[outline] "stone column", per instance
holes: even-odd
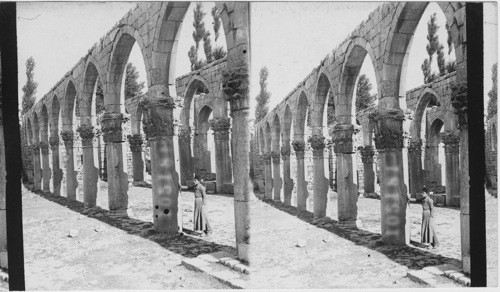
[[[271,152],[271,154],[273,165],[273,186],[274,194],[273,199],[276,201],[280,201],[281,199],[282,180],[281,176],[280,167],[280,152],[275,150]]]
[[[319,135],[314,135],[309,138],[308,142],[310,143],[313,150],[314,178],[314,209],[313,213],[315,218],[321,218],[326,216],[326,210],[328,198],[327,196],[328,190],[328,180],[325,176],[324,158],[325,138]]]
[[[96,207],[97,187],[98,175],[98,170],[94,164],[94,150],[93,145],[94,131],[94,127],[90,125],[81,125],[77,130],[79,133],[82,141],[83,161],[83,194],[84,208]]]
[[[7,184],[6,175],[5,150],[5,144],[3,122],[2,115],[0,115],[0,268],[4,269],[8,269],[8,260],[7,237],[7,230],[6,195],[6,182]],[[23,134],[23,132],[20,133]]]
[[[51,170],[49,164],[49,146],[48,142],[40,142],[40,147],[42,155],[42,167],[43,187],[43,191],[46,192],[50,192],[50,188]]]
[[[272,199],[273,184],[272,163],[272,155],[269,151],[269,153],[264,153],[263,156],[264,161],[265,165],[265,198],[270,199]]]
[[[223,189],[223,184],[232,184],[232,177],[231,158],[229,144],[229,129],[231,125],[230,118],[215,118],[209,121],[211,127],[214,132],[215,153],[216,169],[216,184],[217,192],[221,193]]]
[[[101,117],[101,129],[106,149],[107,183],[108,181],[108,201],[110,214],[114,216],[128,216],[127,212],[128,206],[128,175],[124,170],[123,147],[122,125],[123,121],[123,115],[120,113],[110,113],[106,112]]]
[[[421,191],[423,187],[423,178],[422,159],[421,154],[422,156],[422,140],[418,139],[410,142],[408,150],[409,154],[409,176],[410,186],[409,186],[411,197],[419,199],[421,198]]]
[[[180,129],[178,137],[179,145],[179,149],[181,172],[180,177],[181,175],[181,185],[187,185],[187,180],[193,180],[193,162],[191,150],[191,127],[185,126]]]
[[[52,181],[53,185],[53,194],[57,196],[60,196],[61,183],[63,176],[63,172],[60,168],[59,155],[59,138],[56,134],[56,136],[51,136],[49,140],[51,150],[52,154],[52,164],[53,170],[52,168],[53,177]]]
[[[41,190],[41,183],[42,177],[40,161],[40,144],[38,143],[34,143],[31,148],[32,148],[33,159],[34,171],[34,189],[37,190]]]
[[[374,163],[374,147],[371,145],[366,145],[360,149],[361,154],[361,158],[363,163],[364,179],[363,178],[364,184],[364,193],[365,197],[372,197],[375,193],[375,175],[373,161]]]
[[[340,224],[345,226],[354,227],[359,226],[360,222],[357,218],[357,205],[358,197],[357,172],[355,162],[355,153],[352,136],[358,131],[352,124],[335,124],[331,130],[332,140],[334,144],[334,152],[336,153],[337,173],[338,217],[338,219]]]
[[[72,130],[61,131],[61,136],[63,140],[65,147],[67,157],[66,168],[66,196],[68,201],[76,201],[76,190],[78,185],[77,178],[77,171],[74,170],[74,157],[73,150],[74,134]]]
[[[329,174],[329,186],[333,191],[334,185],[335,171],[333,167],[334,166],[333,161],[334,152],[333,151],[333,144],[331,140],[329,140],[327,144],[328,152],[328,156]]]
[[[402,126],[404,117],[402,110],[398,109],[384,109],[378,108],[368,115],[374,121],[375,127],[375,145],[379,153],[380,173],[381,209],[381,223],[382,239],[385,243],[401,245],[408,244],[410,238],[409,227],[409,219],[406,212],[408,201],[407,192],[404,180],[403,159],[402,151],[403,145],[403,130]]]
[[[440,170],[438,157],[439,157],[439,145],[429,145],[429,140],[427,143],[425,157],[425,165],[427,173],[427,179],[425,183],[427,187],[428,186],[432,187],[441,185],[441,174]]]
[[[146,96],[141,99],[139,104],[143,109],[144,117],[143,126],[150,144],[151,167],[152,173],[153,210],[154,230],[158,232],[173,234],[179,232],[178,212],[179,176],[175,168],[174,136],[175,132],[175,127],[173,117],[173,111],[175,104],[173,97],[168,97],[158,94],[159,97]]]
[[[144,182],[144,164],[142,152],[142,146],[143,142],[142,138],[140,134],[135,134],[127,136],[132,154],[133,174],[133,183],[140,182]]]
[[[441,134],[441,138],[444,145],[445,150],[446,176],[446,205],[451,206],[460,207],[460,176],[459,153],[459,147],[460,137],[458,131],[447,131]]]
[[[290,176],[290,153],[291,148],[289,142],[290,141],[283,141],[284,145],[281,148],[281,155],[283,162],[283,166],[284,188],[284,202],[285,206],[291,206],[291,200],[294,183]]]
[[[305,179],[305,171],[304,158],[305,142],[300,140],[294,140],[292,143],[295,152],[297,163],[297,172],[296,176],[297,184],[297,209],[300,211],[307,211],[307,199],[308,195],[307,188],[307,182]]]

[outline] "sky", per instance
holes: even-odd
[[[36,64],[34,80],[38,83],[37,100],[45,95],[88,51],[103,36],[131,9],[135,7],[137,2],[58,2],[24,2],[17,4],[18,22],[18,34],[19,96],[22,97],[22,87],[26,83],[25,62],[31,55],[35,60]],[[194,41],[192,37],[193,25],[193,3],[186,14],[179,39],[176,61],[176,77],[190,72],[190,63],[187,54]],[[146,76],[144,62],[138,44],[134,44],[128,61],[136,66],[139,73],[139,81],[146,81]],[[215,48],[215,44],[211,12],[214,2],[204,2],[203,5],[206,15],[204,19],[205,27],[211,31],[212,46]],[[222,26],[217,44],[226,47],[224,34]],[[199,57],[204,57],[202,40],[200,44]]]
[[[382,2],[358,2],[348,3],[344,2],[334,3],[329,2],[305,3],[298,2],[288,3],[277,2],[273,3],[259,2],[251,4],[251,78],[252,82],[251,87],[252,107],[255,103],[255,97],[259,91],[259,70],[266,65],[269,71],[268,90],[271,94],[269,105],[270,110],[281,101],[335,48]],[[445,47],[445,57],[448,59],[444,14],[436,3],[430,3],[426,9],[416,30],[409,56],[405,89],[409,90],[423,84],[423,75],[420,67],[427,54],[425,47],[427,31],[427,23],[431,14],[436,13],[437,17],[437,24],[441,27],[438,32],[439,40]],[[491,67],[497,60],[497,26],[496,3],[486,3],[485,8],[485,42],[485,96],[491,88]],[[373,85],[372,93],[376,93],[376,85],[374,71],[368,54],[361,68],[360,75],[365,73]],[[432,67],[434,71],[438,71],[435,55]],[[453,50],[450,59],[455,59]]]

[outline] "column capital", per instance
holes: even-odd
[[[281,151],[281,155],[284,160],[285,158],[290,156],[291,152],[291,148],[289,144],[288,143],[283,145],[282,144]]]
[[[363,147],[359,147],[360,152],[361,156],[362,162],[366,164],[367,163],[373,163],[375,151],[374,152],[374,147],[371,145],[367,145]]]
[[[330,133],[332,137],[332,141],[334,145],[334,149],[335,153],[354,153],[355,151],[352,138],[354,133],[355,134],[360,131],[352,124],[335,124],[331,129]]]
[[[140,134],[135,134],[131,135],[127,135],[128,143],[129,141],[130,148],[132,152],[141,152],[142,150],[142,146],[143,142],[142,137]]]
[[[42,154],[49,154],[49,146],[48,142],[43,142],[43,141],[39,143],[39,144],[41,151]]]
[[[184,144],[190,144],[191,140],[191,134],[192,132],[191,127],[187,126],[184,126],[180,128],[178,136],[179,141]]]
[[[295,140],[293,141],[292,142],[292,146],[295,152],[297,158],[302,158],[303,160],[304,156],[305,146],[305,142],[301,140]]]
[[[154,98],[146,95],[139,100],[139,105],[143,110],[144,114],[143,127],[148,139],[162,138],[175,135],[175,125],[173,117],[173,108],[175,108],[175,100],[171,97],[162,97]]]
[[[67,147],[71,147],[73,146],[74,138],[74,132],[71,130],[64,130],[60,133],[62,140],[63,138],[64,145]]]
[[[222,90],[226,101],[230,102],[231,113],[238,111],[250,109],[248,94],[249,88],[249,76],[247,63],[243,65],[225,69],[222,73]]]
[[[271,152],[266,152],[268,153],[263,153],[262,156],[265,163],[266,164],[271,164],[272,157]]]
[[[404,147],[403,130],[403,126],[404,114],[401,109],[383,109],[377,108],[369,114],[369,118],[375,123],[375,133],[374,137],[375,143],[376,148],[380,150],[387,149],[396,149]]]
[[[279,151],[272,150],[274,151],[271,151],[272,162],[275,164],[279,164],[280,162],[280,155]]]
[[[92,146],[92,141],[94,137],[94,127],[91,125],[80,125],[76,130],[76,132],[78,132],[82,140],[82,146]]]
[[[55,135],[57,136],[50,136],[49,138],[49,142],[51,150],[55,150],[58,149],[60,141],[59,138],[59,136]]]
[[[464,126],[468,124],[467,115],[468,106],[467,95],[468,90],[467,89],[467,84],[466,80],[461,82],[453,82],[451,85],[451,102],[452,106],[456,109],[459,119],[459,127]]]
[[[218,117],[220,118],[216,118],[209,120],[209,122],[210,126],[214,132],[214,138],[215,140],[219,140],[228,141],[229,139],[229,130],[231,125],[231,121],[230,118]]]
[[[445,145],[444,144],[445,152],[448,153],[454,153],[454,152],[458,153],[459,151],[459,145],[460,139],[459,132],[457,131],[446,131],[442,133],[441,134],[441,140]]]
[[[422,150],[423,143],[422,139],[417,139],[419,140],[414,140],[409,142],[408,152],[411,154],[421,154]]]
[[[100,121],[101,125],[102,136],[105,143],[112,142],[121,142],[123,141],[121,124],[124,122],[123,114],[119,113],[104,113],[101,117]]]
[[[309,142],[313,150],[313,157],[315,158],[319,158],[324,157],[324,153],[323,152],[326,145],[325,143],[325,139],[323,136],[319,135],[313,135],[308,138],[308,142]]]

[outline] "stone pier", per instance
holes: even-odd
[[[184,126],[179,129],[178,139],[179,143],[179,155],[181,170],[181,175],[180,173],[181,181],[181,185],[187,186],[187,181],[193,180],[194,167],[191,149],[191,127],[187,126]]]
[[[337,124],[333,126],[331,134],[334,145],[334,152],[336,153],[337,171],[337,183],[338,205],[338,219],[340,224],[352,227],[358,226],[360,222],[357,219],[357,205],[358,197],[357,174],[355,162],[355,153],[352,136],[358,131],[352,124]]]
[[[460,207],[460,175],[459,152],[459,147],[460,137],[458,131],[447,131],[441,134],[441,138],[444,145],[445,150],[446,176],[446,205],[449,206]]]
[[[57,134],[55,136],[51,136],[49,139],[52,157],[52,171],[53,175],[52,176],[53,194],[57,196],[61,195],[60,191],[61,189],[61,182],[63,178],[63,173],[62,169],[60,169],[59,146],[59,138]]]
[[[272,154],[269,152],[263,154],[264,161],[265,165],[265,197],[269,199],[272,199],[273,184],[272,161]]]
[[[211,127],[214,132],[215,153],[216,171],[216,189],[219,194],[223,189],[224,184],[232,184],[232,175],[231,158],[229,144],[229,130],[231,126],[230,119],[228,118],[215,118],[209,121]]]
[[[290,173],[291,172],[290,165],[290,151],[291,153],[290,141],[289,141],[284,140],[281,149],[281,155],[283,162],[283,177],[284,183],[283,188],[284,186],[284,204],[287,206],[291,206],[291,199],[294,182],[291,178]]]
[[[48,142],[44,141],[40,142],[40,148],[42,156],[42,173],[43,183],[42,190],[45,192],[50,192],[51,168],[50,170],[49,159],[49,146]]]
[[[61,131],[61,136],[63,140],[65,146],[66,154],[66,173],[65,171],[66,179],[66,196],[68,201],[76,201],[76,190],[78,185],[77,178],[77,173],[74,168],[74,156],[73,149],[74,135],[73,131],[69,130]]]
[[[78,131],[82,141],[83,161],[83,192],[84,208],[90,208],[96,206],[97,188],[98,174],[98,170],[94,164],[94,150],[93,145],[94,131],[94,127],[90,125],[82,125],[76,130]]]
[[[412,198],[416,198],[420,199],[423,186],[423,180],[422,157],[422,140],[418,139],[410,142],[408,150],[409,156],[409,178],[410,183],[409,190]]]
[[[143,108],[144,116],[144,129],[150,144],[150,151],[152,176],[153,208],[153,214],[154,230],[158,232],[173,234],[179,232],[178,212],[179,176],[175,168],[174,136],[175,132],[175,127],[173,117],[173,111],[175,104],[173,97],[165,97],[161,94],[165,90],[155,90],[150,88],[148,93],[153,95],[143,97],[138,105]]]
[[[281,172],[280,168],[281,169],[280,165],[281,163],[280,158],[280,154],[278,150],[273,150],[271,153],[273,168],[273,189],[274,193],[273,200],[278,201],[280,201],[281,197],[282,183]]]
[[[366,145],[360,149],[363,166],[363,170],[364,178],[363,180],[364,184],[364,197],[372,197],[375,193],[375,182],[374,159],[374,147],[371,145]]]
[[[314,135],[309,138],[308,142],[310,143],[313,150],[314,178],[314,209],[313,213],[315,218],[321,218],[326,216],[328,185],[328,180],[325,176],[324,150],[325,146],[325,137],[318,135]]]
[[[142,152],[142,146],[143,142],[142,138],[140,134],[134,134],[132,135],[128,135],[127,138],[129,142],[130,148],[132,155],[133,180],[134,183],[140,182],[144,182],[144,162]]]
[[[34,167],[34,189],[37,190],[41,190],[41,182],[42,178],[40,160],[40,144],[35,142],[32,146],[33,161]]]
[[[108,185],[108,199],[110,214],[117,216],[128,216],[127,212],[128,206],[128,176],[126,172],[124,172],[123,157],[123,140],[122,131],[123,115],[120,113],[104,113],[101,117],[100,123],[106,150],[107,179]]]
[[[295,152],[297,164],[297,171],[296,175],[297,185],[297,209],[300,211],[307,211],[307,200],[308,194],[307,187],[307,183],[305,179],[305,169],[304,158],[305,142],[301,140],[294,140],[292,143]]]

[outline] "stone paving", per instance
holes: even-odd
[[[252,217],[252,248],[259,251],[252,259],[252,264],[260,268],[252,277],[252,282],[258,288],[357,288],[422,287],[422,285],[411,281],[406,275],[409,269],[418,270],[428,266],[447,264],[460,265],[460,244],[459,209],[437,208],[437,227],[441,242],[441,247],[435,250],[424,249],[418,242],[420,238],[421,205],[413,203],[410,207],[410,216],[412,224],[412,245],[403,247],[395,247],[382,244],[380,233],[380,200],[360,197],[358,203],[358,216],[362,221],[363,226],[360,230],[336,227],[335,220],[322,220],[315,226],[311,212],[305,212],[298,214],[295,207],[286,207],[282,203],[258,201],[259,215]],[[487,195],[487,235],[489,286],[496,286],[497,280],[497,199]],[[327,214],[336,219],[336,199],[334,193],[330,193]]]
[[[107,194],[105,183],[100,183],[100,190],[98,194],[98,205],[104,209],[95,208],[83,216],[83,203],[75,202],[66,207],[66,198],[49,195],[36,195],[23,189],[23,219],[26,283],[26,289],[31,290],[145,289],[202,289],[211,288],[224,289],[229,287],[201,273],[191,271],[180,265],[183,258],[193,258],[199,255],[221,251],[235,253],[234,242],[234,215],[232,207],[233,198],[228,196],[209,195],[207,202],[214,232],[210,237],[193,236],[190,231],[194,199],[193,193],[183,192],[181,197],[184,220],[185,236],[179,236],[152,234],[152,204],[151,189],[129,186],[129,196],[130,218],[112,218],[107,215]],[[76,237],[69,237],[70,230],[77,233]]]

